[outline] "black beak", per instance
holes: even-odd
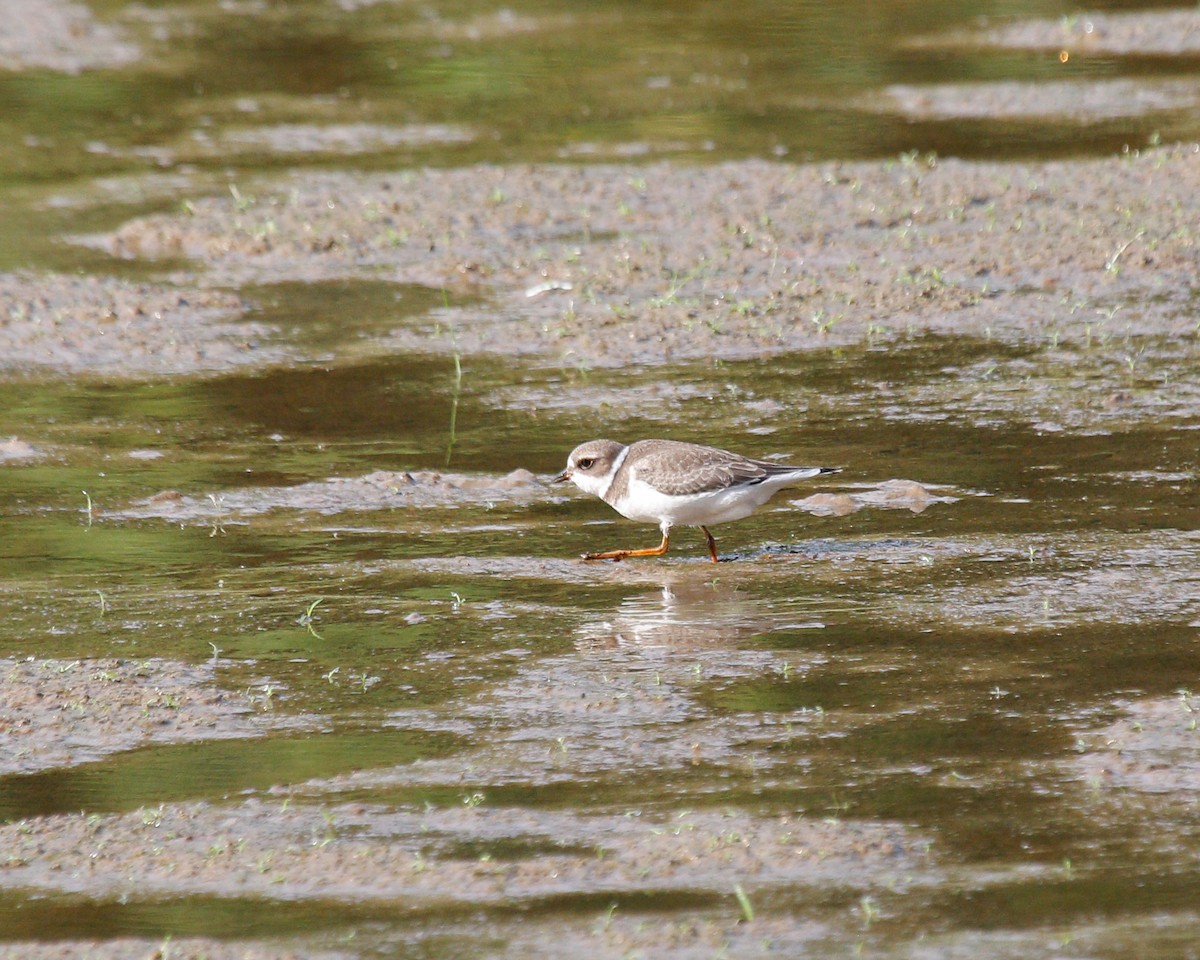
[[[550,480],[550,483],[554,484],[564,482],[570,478],[570,469],[568,468],[561,473]]]

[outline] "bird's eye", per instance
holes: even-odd
[[[578,461],[578,465],[581,469],[586,470],[591,468],[595,462],[593,458],[584,458]]]

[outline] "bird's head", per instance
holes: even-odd
[[[568,457],[566,468],[551,480],[552,483],[560,483],[569,480],[582,490],[597,496],[602,496],[611,483],[618,459],[626,447],[614,441],[601,439],[586,442],[576,447]]]

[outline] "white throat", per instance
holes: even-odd
[[[611,487],[617,473],[623,464],[629,451],[627,446],[620,451],[605,475],[598,477],[573,473],[571,479],[579,489],[603,499]]]

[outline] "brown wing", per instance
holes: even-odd
[[[786,472],[795,468],[751,460],[731,452],[713,448],[704,448],[702,457],[695,446],[667,441],[656,441],[653,449],[646,451],[636,466],[637,477],[665,494],[682,496],[708,493],[735,486],[760,482],[773,475]]]

